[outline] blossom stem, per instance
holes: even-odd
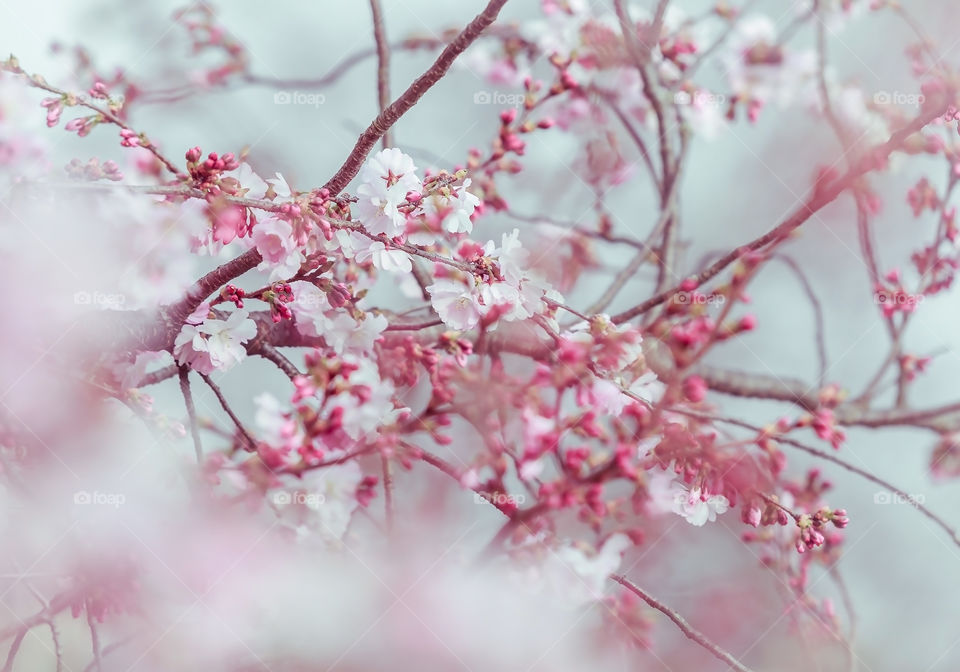
[[[691,626],[677,611],[666,605],[621,575],[611,575],[610,578],[626,588],[645,601],[648,605],[664,614],[689,638],[711,653],[715,657],[722,661],[738,672],[753,672],[749,668],[729,653],[710,640],[702,633]]]
[[[218,385],[212,381],[208,375],[200,373],[201,378],[214,393],[223,409],[227,414],[247,443],[249,448],[256,449],[257,443],[252,437],[229,405]]]
[[[932,107],[892,134],[889,140],[868,153],[874,160],[864,160],[835,181],[813,193],[803,205],[784,221],[763,235],[731,251],[692,278],[697,288],[720,273],[743,256],[746,252],[758,250],[770,244],[779,242],[805,223],[820,210],[835,200],[859,178],[874,169],[878,162],[898,150],[909,137],[946,112],[947,106],[946,102]],[[636,306],[614,316],[612,320],[616,325],[626,322],[665,302],[684,289],[682,285],[677,286],[657,294]]]
[[[830,462],[892,492],[910,503],[922,514],[947,533],[953,543],[960,547],[960,532],[950,526],[940,517],[931,511],[913,497],[893,484],[867,471],[849,463],[834,455],[790,438],[782,436],[770,436],[772,440],[798,449],[811,455]],[[765,433],[763,428],[737,419],[696,412],[687,409],[671,408],[675,412],[692,417],[733,425],[761,433]]]
[[[179,375],[180,387],[188,415],[191,433],[194,445],[196,457],[198,463],[202,462],[203,456],[201,442],[193,399],[188,376],[189,372],[189,368],[185,366],[179,366]]]
[[[84,107],[96,113],[104,120],[136,135],[141,135],[113,113],[92,103],[80,96],[75,96],[63,90],[49,84],[38,76],[28,76],[24,74],[27,78],[31,86],[65,98],[69,97],[74,100],[77,106]],[[185,174],[177,168],[175,164],[162,154],[152,141],[148,140],[141,145],[157,158],[169,172],[179,179],[184,178]]]
[[[338,171],[324,186],[333,196],[342,191],[358,172],[367,156],[380,138],[431,88],[444,76],[458,56],[478,38],[483,31],[495,21],[502,7],[506,4],[507,0],[491,0],[483,11],[473,19],[441,53],[430,68],[410,85],[404,93],[381,113],[360,136],[355,146]]]

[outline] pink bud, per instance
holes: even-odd
[[[350,299],[350,294],[348,289],[341,283],[338,283],[331,286],[329,290],[327,290],[327,298],[332,307],[338,308],[346,304]]]
[[[422,199],[422,194],[417,191],[412,190],[406,193],[406,201],[411,204],[415,204],[419,203]]]
[[[103,83],[98,81],[94,85],[89,91],[89,93],[92,97],[102,99],[108,97],[108,91],[106,87]]]
[[[564,70],[561,76],[561,83],[564,89],[573,89],[578,87],[578,83],[568,71]]]
[[[761,521],[762,513],[761,509],[754,505],[750,505],[752,506],[741,508],[741,518],[744,523],[750,525],[755,528],[759,527]]]
[[[46,119],[46,123],[48,127],[52,127],[56,126],[59,121],[62,112],[62,108],[58,103],[57,105],[49,107]]]
[[[701,401],[705,398],[708,388],[706,383],[702,377],[694,375],[685,379],[683,383],[683,392],[685,397],[692,402],[697,403]]]

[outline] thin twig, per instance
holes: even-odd
[[[91,637],[91,645],[94,658],[92,662],[94,671],[98,672],[102,672],[102,655],[99,636],[94,617],[91,613],[88,604],[87,611],[87,621]]]
[[[875,169],[879,163],[901,147],[906,139],[946,112],[947,106],[943,104],[931,108],[892,134],[888,141],[877,147],[870,153],[873,160],[864,160],[835,181],[815,191],[802,206],[780,224],[761,236],[731,251],[707,268],[692,278],[697,288],[720,273],[748,252],[759,250],[772,243],[780,242],[805,223],[820,210],[833,201],[863,175]],[[638,305],[613,317],[613,323],[619,324],[630,320],[665,302],[684,289],[679,285],[657,294]]]
[[[818,371],[817,382],[820,387],[824,384],[828,365],[828,359],[825,335],[825,322],[822,305],[806,275],[798,263],[791,257],[784,255],[774,255],[774,258],[782,262],[793,272],[812,306],[814,312],[815,326],[815,336],[818,360]]]
[[[919,512],[947,533],[953,543],[960,547],[960,534],[940,517],[931,511],[909,494],[891,483],[845,461],[828,452],[821,450],[785,436],[769,435],[771,440],[796,448],[813,456],[836,464],[844,469],[861,477],[892,492],[911,504]],[[736,426],[763,434],[767,433],[763,428],[740,420],[682,409],[673,408],[673,410],[681,414]]]
[[[256,354],[273,363],[285,374],[292,380],[302,374],[292,362],[270,344],[262,343],[255,354]]]
[[[383,476],[385,516],[385,524],[388,537],[392,536],[394,523],[393,483],[393,477],[391,465],[389,459],[385,453],[381,452],[381,464]]]
[[[229,405],[219,387],[212,381],[208,375],[200,373],[202,379],[214,393],[224,410],[233,422],[236,428],[248,443],[249,448],[256,449],[257,443],[249,433]]]
[[[202,448],[195,408],[188,378],[189,370],[188,366],[179,366],[179,375],[180,387],[188,415],[191,433],[194,445],[196,457],[198,463],[202,462],[203,456]]]
[[[377,77],[377,85],[379,109],[380,114],[384,113],[390,102],[389,76],[390,60],[390,47],[387,40],[382,9],[379,0],[370,0],[378,64]],[[386,149],[392,146],[389,127],[384,133],[382,139],[382,147]]]
[[[753,672],[749,668],[726,651],[713,642],[702,633],[691,626],[677,611],[666,605],[621,575],[611,575],[611,579],[623,586],[644,600],[648,605],[666,615],[687,637],[695,642],[714,656],[739,672]]]
[[[431,88],[446,74],[456,58],[472,44],[488,26],[494,22],[507,0],[491,0],[483,11],[468,24],[460,33],[441,53],[430,68],[409,86],[405,92],[379,115],[362,134],[339,170],[324,186],[333,195],[338,194],[356,176],[366,157],[380,138]]]

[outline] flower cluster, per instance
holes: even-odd
[[[179,364],[188,366],[202,374],[209,374],[215,370],[227,371],[245,359],[247,354],[244,344],[257,334],[257,326],[244,310],[233,310],[226,319],[211,317],[209,303],[204,303],[190,316],[177,335],[174,345],[174,356]]]

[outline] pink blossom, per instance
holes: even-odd
[[[277,217],[270,217],[257,223],[253,231],[252,238],[257,250],[264,259],[257,268],[261,270],[269,270],[272,281],[293,276],[300,267],[304,257],[293,237],[293,229],[289,222]]]
[[[206,319],[198,325],[188,323],[183,326],[175,341],[174,354],[178,363],[187,365],[201,373],[208,374],[215,370],[227,371],[246,357],[246,350],[242,345],[256,335],[257,327],[244,310],[234,310],[226,320]]]
[[[729,501],[722,495],[712,495],[705,493],[700,487],[688,490],[679,486],[674,495],[674,512],[686,519],[692,525],[700,527],[706,523],[715,521],[717,516],[729,510]]]
[[[447,280],[440,280],[427,287],[427,291],[431,294],[431,304],[445,324],[454,329],[462,331],[471,329],[477,325],[482,315],[481,305],[475,292],[472,291],[460,283]]]
[[[405,201],[409,191],[420,191],[422,184],[415,173],[416,167],[411,158],[397,148],[384,149],[368,159],[360,173],[360,184],[357,188],[357,213],[369,232],[376,234],[385,234],[392,237],[402,234],[406,217],[398,208]]]

